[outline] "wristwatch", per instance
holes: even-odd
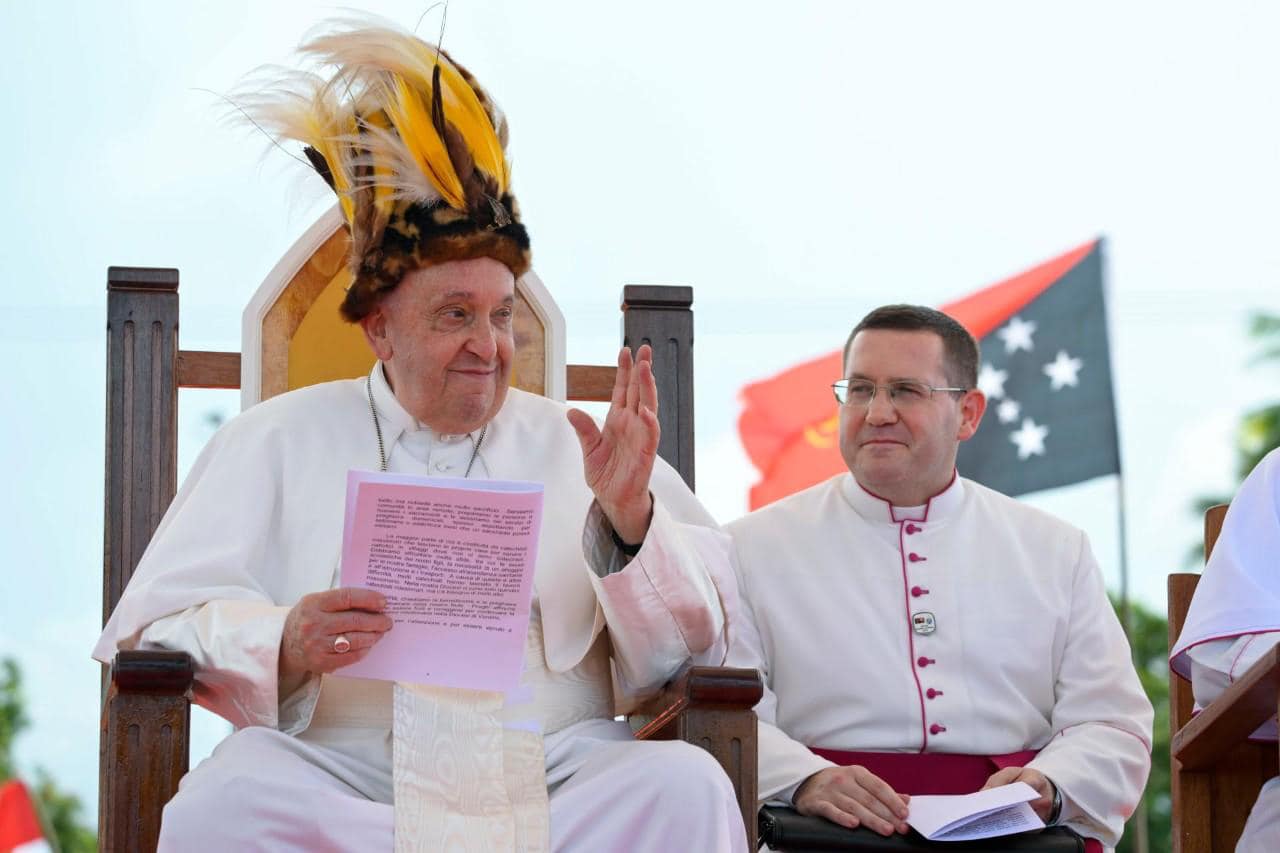
[[[1059,818],[1062,808],[1062,797],[1059,788],[1051,782],[1050,783],[1053,787],[1053,795],[1051,812],[1046,822],[1047,826],[1056,824]]]
[[[616,547],[628,558],[635,557],[641,548],[643,543],[634,544],[630,544],[623,541],[616,531],[610,529],[612,539]]]

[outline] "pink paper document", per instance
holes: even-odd
[[[541,483],[427,477],[359,471],[349,471],[340,585],[373,589],[385,594],[394,626],[363,659],[337,671],[347,676],[502,692],[516,689],[523,663],[544,490]]]

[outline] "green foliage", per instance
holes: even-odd
[[[41,812],[41,818],[47,832],[51,832],[57,849],[63,853],[91,853],[96,850],[96,834],[82,823],[81,816],[82,805],[79,798],[60,789],[44,769],[36,768],[34,784],[28,786]],[[0,661],[0,782],[17,776],[13,753],[14,742],[19,734],[29,726],[30,721],[25,712],[22,690],[21,672],[15,661],[6,658]]]
[[[1238,474],[1242,480],[1271,450],[1280,445],[1280,404],[1272,404],[1247,412],[1244,416],[1238,429],[1237,439],[1238,449]]]
[[[12,745],[17,736],[29,723],[24,711],[21,699],[21,675],[16,663],[8,658],[0,662],[0,781],[12,778],[15,774],[12,762]]]
[[[1130,642],[1139,679],[1155,710],[1152,750],[1152,766],[1144,797],[1144,805],[1129,822],[1116,853],[1135,853],[1140,833],[1134,823],[1145,815],[1149,853],[1162,853],[1171,849],[1171,834],[1169,692],[1167,621],[1165,617],[1131,601],[1129,607]],[[1119,612],[1119,604],[1113,598],[1113,604]]]
[[[1280,402],[1274,402],[1245,413],[1237,429],[1237,474],[1239,480],[1243,480],[1268,452],[1280,445]],[[1249,333],[1259,348],[1251,361],[1252,365],[1280,366],[1280,315],[1259,312],[1251,315]]]
[[[61,853],[94,853],[97,849],[97,834],[82,823],[80,814],[82,806],[78,797],[60,790],[44,769],[37,769],[35,784],[32,791],[40,806],[44,823],[52,832]]]

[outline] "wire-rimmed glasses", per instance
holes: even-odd
[[[863,379],[842,379],[835,382],[831,386],[836,399],[840,404],[858,407],[869,407],[879,388],[887,389],[888,399],[891,405],[898,409],[908,408],[930,400],[935,392],[965,393],[970,389],[958,387],[939,387],[915,380],[897,380],[883,384],[879,384]]]

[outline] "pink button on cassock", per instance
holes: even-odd
[[[908,535],[912,535],[923,530],[923,528],[917,526],[911,523],[908,523],[905,528],[905,533]]]
[[[935,688],[929,688],[926,692],[926,697],[929,699],[933,699],[938,696],[943,695],[943,691],[934,689]]]
[[[937,735],[941,733],[946,731],[946,727],[935,723],[930,726],[929,731],[931,735]]]
[[[923,588],[919,586],[913,586],[910,591],[911,597],[919,597],[928,594],[929,592],[928,588]]]
[[[936,663],[936,660],[924,656],[920,656],[917,660],[917,664],[922,668],[932,664]]]
[[[927,560],[927,558],[921,556],[914,552],[908,553],[908,560],[913,563]]]

